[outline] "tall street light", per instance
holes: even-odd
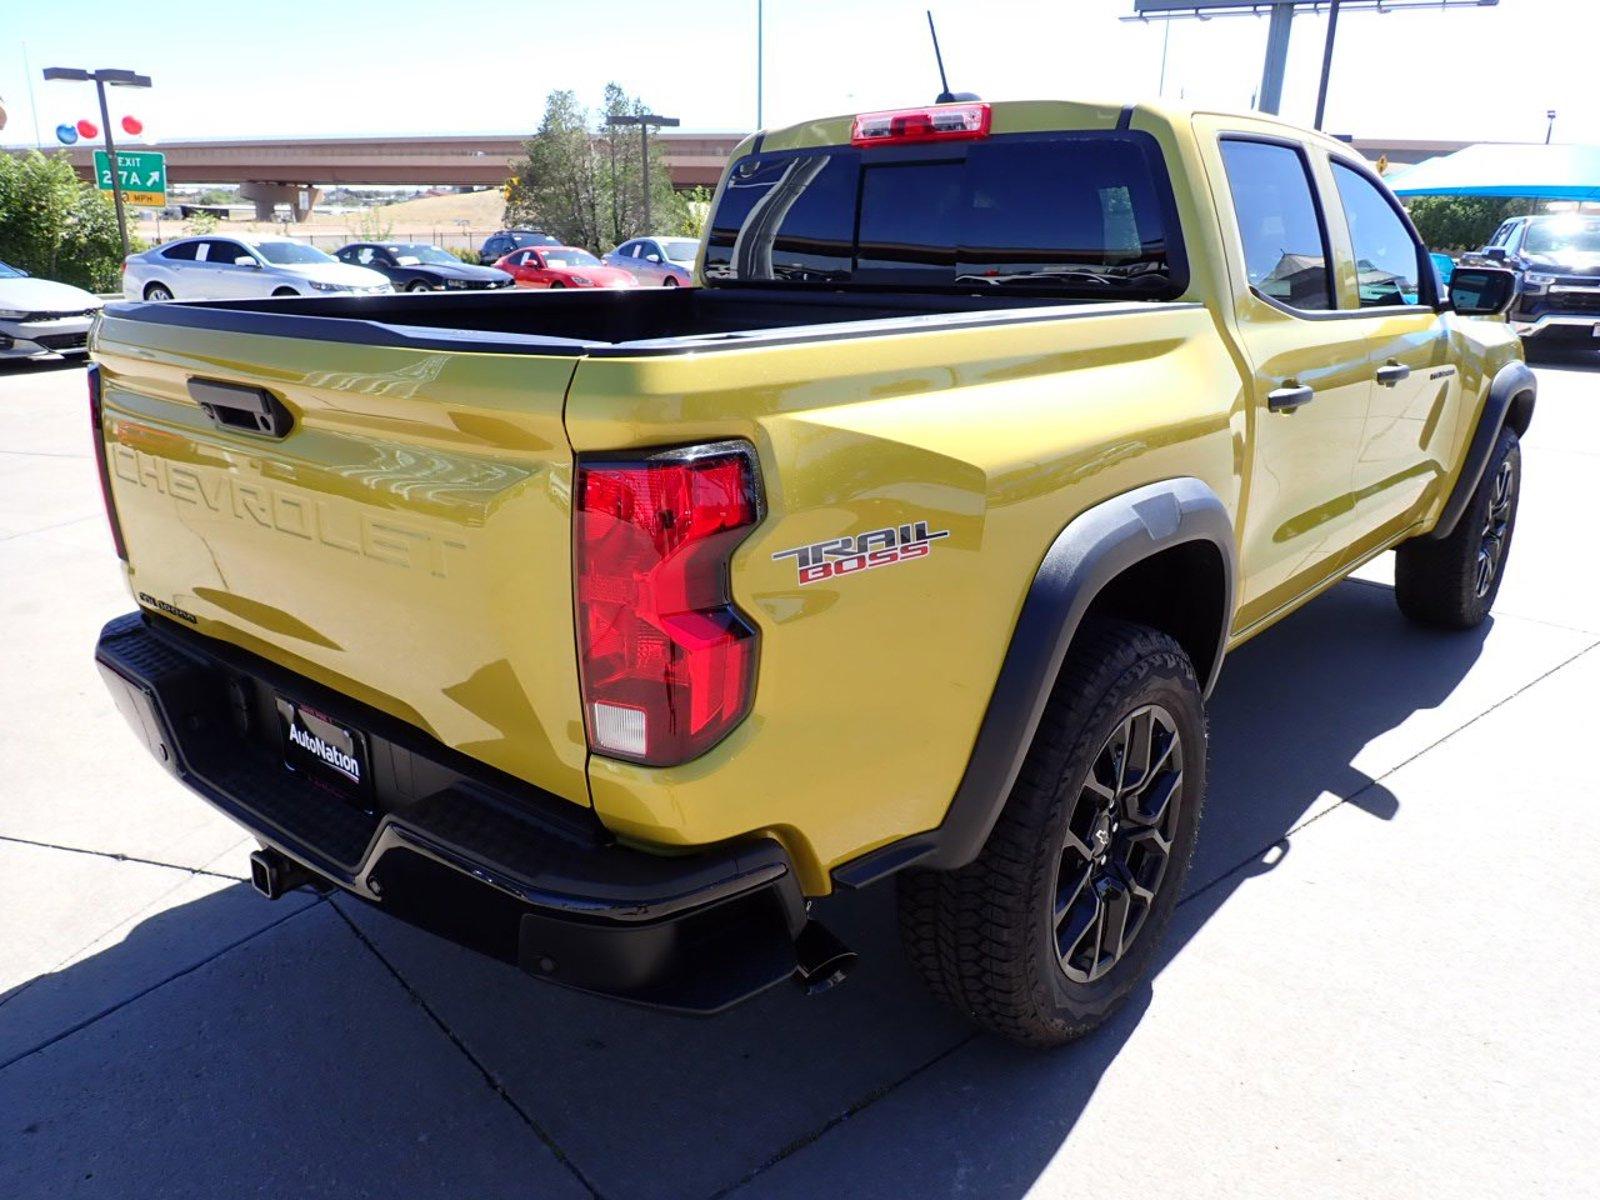
[[[129,256],[130,250],[120,177],[120,165],[115,149],[105,91],[106,86],[147,88],[151,86],[150,77],[123,69],[101,69],[94,71],[72,68],[45,68],[43,75],[44,80],[93,81],[96,86],[107,158],[109,166],[115,206],[124,257]]]
[[[652,232],[650,177],[650,161],[648,137],[650,127],[676,127],[680,125],[680,119],[651,113],[642,114],[608,115],[607,126],[638,126],[641,132],[643,205],[644,209],[644,235]]]
[[[1550,144],[1552,139],[1554,121],[1558,115],[1556,110],[1547,110],[1547,131],[1545,140],[1545,144]]]

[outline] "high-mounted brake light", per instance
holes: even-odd
[[[128,558],[111,491],[109,467],[103,422],[100,368],[99,364],[90,364],[86,371],[91,422],[91,435],[104,507],[115,549],[119,557],[125,562]]]
[[[964,103],[913,109],[884,111],[857,115],[853,121],[851,144],[858,147],[983,138],[989,134],[991,125],[991,109],[988,103]]]
[[[753,449],[743,442],[728,442],[657,454],[629,462],[580,462],[576,477],[574,515],[575,597],[583,703],[590,745],[597,753],[654,765],[678,764],[703,753],[733,729],[748,712],[753,696],[758,635],[731,600],[727,569],[733,551],[762,517],[762,500]]]

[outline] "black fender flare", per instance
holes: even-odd
[[[1532,418],[1537,392],[1537,378],[1524,362],[1519,360],[1505,364],[1494,376],[1455,484],[1433,529],[1419,536],[1419,540],[1438,541],[1450,536],[1466,510],[1481,480],[1491,454],[1507,421],[1512,419],[1519,434],[1525,432]],[[1514,400],[1526,395],[1526,403],[1513,408]]]
[[[1103,501],[1080,514],[1063,529],[1046,552],[1026,596],[965,771],[942,823],[935,829],[898,840],[833,869],[832,878],[839,887],[858,888],[911,865],[952,870],[973,861],[985,843],[1016,780],[1069,646],[1093,600],[1113,579],[1138,562],[1173,547],[1195,541],[1211,542],[1221,556],[1225,589],[1214,651],[1201,684],[1208,695],[1218,675],[1232,619],[1236,561],[1233,523],[1226,507],[1208,485],[1196,478],[1182,477],[1149,484]]]

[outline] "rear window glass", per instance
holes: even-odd
[[[1154,142],[1140,133],[1047,135],[1014,135],[952,146],[828,150],[745,158],[732,171],[709,227],[705,263],[707,283],[792,283],[840,286],[1034,290],[1176,296],[1187,284],[1165,170]]]

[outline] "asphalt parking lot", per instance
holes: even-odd
[[[1420,632],[1399,618],[1383,559],[1231,657],[1213,704],[1212,785],[1198,856],[1160,974],[1107,1029],[1057,1053],[1026,1052],[976,1035],[928,1002],[898,957],[889,889],[830,903],[833,924],[864,956],[846,986],[811,1000],[786,988],[710,1022],[668,1017],[563,993],[344,901],[301,894],[268,904],[244,883],[249,842],[144,756],[103,692],[90,658],[99,625],[132,606],[115,567],[89,451],[82,368],[56,363],[0,365],[0,1095],[0,1193],[7,1197],[368,1196],[947,1196],[1591,1196],[1600,1166],[1600,1009],[1592,995],[1600,948],[1600,802],[1593,714],[1600,687],[1600,578],[1593,516],[1600,469],[1600,357],[1539,366],[1542,396],[1525,448],[1525,492],[1507,580],[1491,623],[1471,635]]]

